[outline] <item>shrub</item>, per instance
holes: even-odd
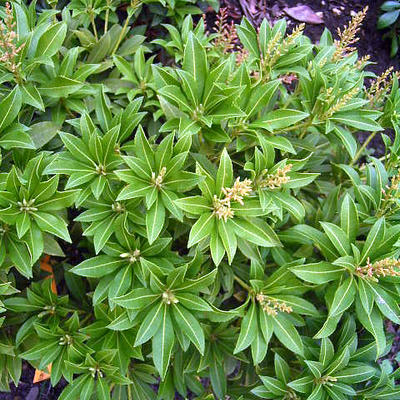
[[[393,399],[399,398],[398,374],[387,361],[377,362],[389,353],[393,337],[385,331],[385,320],[400,324],[399,214],[400,95],[396,73],[373,77],[352,46],[365,12],[357,14],[335,41],[327,29],[316,46],[303,33],[303,25],[288,33],[285,19],[271,27],[265,20],[257,31],[245,18],[236,28],[228,23],[222,10],[215,33],[208,35],[204,18],[195,25],[185,1],[179,1],[175,23],[165,26],[168,36],[149,42],[142,27],[129,24],[155,10],[137,2],[118,9],[120,2],[71,2],[63,8],[55,3],[48,9],[16,2],[3,8],[4,23],[0,27],[1,70],[0,145],[3,155],[0,178],[0,228],[1,302],[0,383],[3,390],[20,380],[22,359],[41,370],[49,370],[52,386],[64,378],[68,383],[59,399],[173,399],[176,393],[200,399]],[[387,150],[379,159],[366,147],[379,132]],[[168,16],[173,17],[173,2],[169,2]]]

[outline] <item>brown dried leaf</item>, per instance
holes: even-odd
[[[309,7],[305,5],[300,5],[298,6],[284,9],[287,15],[296,20],[307,23],[312,24],[320,24],[324,23],[324,21],[322,17],[317,14]]]

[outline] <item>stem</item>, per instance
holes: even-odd
[[[234,275],[234,280],[241,286],[249,292],[252,292],[253,291],[251,287],[248,285],[240,278],[236,275]]]
[[[109,15],[110,7],[109,9],[110,5],[110,0],[107,0],[107,8],[106,12],[105,19],[104,34],[106,34],[108,30]]]
[[[94,16],[92,11],[90,14],[90,18],[91,22],[95,37],[96,41],[98,41],[98,37],[97,30],[95,23],[95,21]]]
[[[128,400],[133,400],[132,395],[132,393],[131,388],[129,383],[127,390],[128,392]]]
[[[53,18],[53,22],[56,23],[57,23],[57,17],[54,13]],[[53,10],[56,10],[56,6],[58,6],[56,4],[52,4],[52,6],[51,6]]]
[[[132,395],[130,384],[127,385],[127,390],[128,400],[133,400]],[[130,377],[130,374],[128,370],[128,377]]]
[[[111,55],[112,56],[115,54],[125,34],[125,32],[132,16],[133,14],[133,12],[129,12],[128,10],[128,16],[125,21],[124,25],[120,33],[119,37]]]
[[[307,123],[303,123],[305,122],[301,123],[300,123],[284,129],[277,130],[276,133],[277,134],[283,132],[285,132],[295,130],[297,129],[305,126],[309,124]]]
[[[379,159],[378,157],[378,160],[383,161],[385,161],[386,157],[387,159],[388,154],[383,156],[382,155]],[[360,170],[362,170],[366,168],[366,164],[364,164],[360,166],[359,169]],[[391,168],[389,167],[385,169],[389,170]]]
[[[354,164],[360,157],[367,146],[375,136],[376,135],[378,131],[374,131],[376,132],[372,132],[367,139],[360,148],[354,157],[350,164],[350,166],[354,165]]]
[[[79,323],[83,326],[91,317],[91,314],[89,314]]]
[[[304,128],[299,136],[299,139],[302,139],[305,135],[309,126],[312,124],[312,120],[311,119],[306,123],[304,124]]]

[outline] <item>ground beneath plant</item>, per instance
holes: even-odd
[[[295,0],[221,0],[221,7],[226,7],[230,18],[239,23],[244,14],[255,26],[260,24],[263,18],[267,18],[271,23],[281,18],[286,18],[289,22],[289,26],[295,26],[300,22],[289,17],[284,9],[306,4],[315,13],[323,18],[324,24],[306,24],[305,33],[316,43],[326,26],[332,33],[336,33],[337,28],[346,25],[354,13],[362,10],[366,6],[370,7],[366,19],[359,34],[360,39],[356,46],[360,56],[369,55],[374,64],[367,68],[378,75],[391,66],[396,70],[400,70],[400,57],[390,58],[390,41],[382,39],[383,32],[376,29],[376,23],[379,13],[379,8],[383,1],[365,0],[305,0],[301,1]],[[11,393],[0,393],[0,400],[54,400],[58,398],[66,383],[62,380],[54,389],[50,384],[49,380],[33,384],[34,369],[24,362],[22,375],[18,387],[11,385]],[[400,328],[389,323],[388,330],[394,337],[394,345],[388,356],[394,367],[398,367],[397,354],[400,349]],[[384,150],[381,138],[377,136],[369,146],[376,156],[383,154]],[[207,16],[207,23],[211,22],[211,27],[216,15],[210,11]],[[365,140],[367,136],[359,135],[360,143]]]

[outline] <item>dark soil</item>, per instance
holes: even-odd
[[[301,22],[289,18],[284,11],[284,7],[293,7],[299,5],[307,5],[315,12],[323,12],[324,24],[318,25],[306,24],[305,34],[317,43],[325,27],[336,36],[337,28],[346,25],[351,18],[351,11],[357,12],[368,6],[369,10],[359,35],[360,39],[356,46],[360,56],[369,55],[374,63],[367,68],[379,75],[389,67],[393,66],[395,70],[400,70],[400,55],[390,59],[390,41],[382,39],[383,32],[376,29],[376,22],[379,15],[379,8],[384,1],[364,0],[232,0],[221,0],[221,7],[226,7],[230,18],[239,24],[243,14],[256,26],[260,24],[263,18],[267,18],[271,22],[285,17],[293,27]],[[56,400],[67,383],[62,380],[55,388],[51,387],[49,380],[34,384],[32,382],[34,374],[34,369],[25,362],[20,382],[17,388],[11,383],[11,393],[0,393],[0,400]],[[388,358],[397,366],[396,356],[400,348],[400,330],[391,324],[387,330],[395,336],[394,346]],[[382,140],[378,134],[368,147],[373,149],[375,155],[383,154],[383,145]],[[215,19],[215,14],[211,12],[207,16],[207,25],[212,26]],[[65,249],[66,253],[79,258],[79,249]],[[359,139],[361,143],[367,138],[360,135]]]
[[[0,393],[0,400],[57,400],[67,383],[63,379],[54,387],[52,387],[49,380],[33,384],[34,370],[29,364],[23,363],[22,375],[18,387],[13,384],[10,384],[11,393]]]

